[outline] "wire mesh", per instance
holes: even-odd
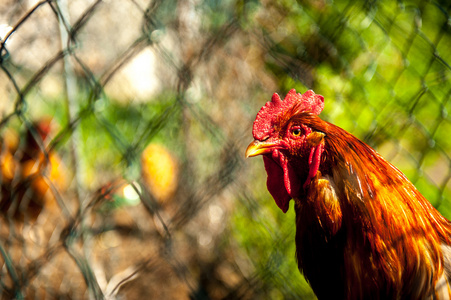
[[[323,118],[339,125],[370,144],[405,173],[421,191],[446,217],[451,218],[451,154],[450,81],[451,41],[450,4],[446,1],[205,1],[86,0],[8,1],[0,3],[0,124],[1,144],[0,292],[2,299],[144,299],[282,299],[315,298],[297,269],[294,254],[294,212],[281,213],[266,190],[264,169],[260,161],[244,161],[244,149],[251,140],[251,127],[256,113],[275,91],[283,95],[293,87],[302,92],[310,88],[325,96],[326,106]]]

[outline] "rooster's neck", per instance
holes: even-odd
[[[297,226],[296,239],[298,264],[311,284],[318,298],[335,299],[346,298],[349,291],[359,288],[362,298],[399,298],[400,294],[408,298],[416,298],[404,292],[420,289],[428,295],[434,287],[429,282],[437,282],[443,271],[443,259],[439,254],[444,244],[450,245],[451,225],[418,191],[410,181],[397,169],[367,145],[343,130],[329,127],[331,131],[326,133],[325,146],[319,171],[299,199],[295,199],[296,221]],[[379,289],[375,282],[387,288],[383,291]],[[396,290],[397,286],[403,286],[405,291]],[[338,290],[329,293],[332,287]],[[418,266],[424,267],[421,271]]]

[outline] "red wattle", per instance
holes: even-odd
[[[265,168],[268,175],[267,184],[268,191],[270,192],[279,208],[285,213],[288,209],[290,200],[299,196],[302,185],[298,177],[298,176],[290,165],[287,159],[283,154],[276,150],[274,150],[272,154],[272,158],[265,156],[264,157]]]
[[[263,156],[264,163],[266,171],[268,175],[267,180],[267,188],[270,193],[274,199],[277,205],[285,214],[288,209],[291,197],[288,193],[285,187],[284,180],[284,172],[281,167],[281,166],[277,164],[274,160],[266,156]]]
[[[301,183],[297,175],[289,164],[288,161],[285,156],[281,155],[280,162],[281,165],[284,173],[284,183],[287,193],[292,197],[290,198],[295,198],[299,196],[299,192],[301,187]]]

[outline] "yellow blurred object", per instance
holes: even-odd
[[[167,201],[174,193],[177,187],[178,169],[176,161],[169,151],[164,146],[157,144],[149,144],[143,152],[141,157],[142,167],[142,174],[151,192],[156,199],[161,202]]]
[[[14,176],[15,167],[16,163],[13,156],[17,149],[19,141],[19,138],[16,132],[8,128],[3,133],[0,144],[0,159],[1,165],[0,163],[1,177],[1,181],[10,181]]]
[[[4,180],[10,181],[14,177],[14,173],[16,164],[13,156],[10,151],[6,151],[0,155],[2,181],[6,181]]]

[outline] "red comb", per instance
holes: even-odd
[[[324,107],[324,97],[316,94],[311,90],[306,91],[304,94],[296,93],[296,89],[293,89],[288,92],[283,102],[277,93],[274,93],[271,100],[265,104],[258,113],[253,126],[253,135],[256,140],[261,140],[269,136],[274,129],[273,128],[279,117],[296,105],[297,107],[296,112],[305,112],[309,111],[317,115],[320,114]]]

